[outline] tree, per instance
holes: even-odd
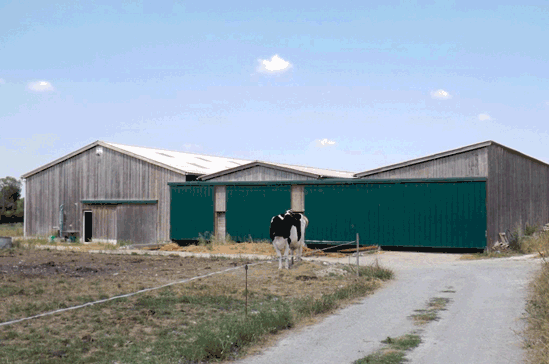
[[[21,197],[22,182],[12,177],[0,178],[0,219],[6,217],[12,220],[15,216],[23,210],[21,206],[21,211],[17,211],[20,206],[19,200],[21,202],[20,195]]]

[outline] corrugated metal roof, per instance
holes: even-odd
[[[202,176],[220,173],[225,174],[235,169],[240,169],[241,166],[250,165],[254,163],[260,163],[273,168],[283,168],[317,177],[325,177],[352,178],[354,173],[350,172],[321,169],[310,167],[283,164],[257,161],[253,161],[237,158],[231,158],[176,151],[154,148],[132,146],[101,141],[96,141],[75,151],[22,175],[22,178],[27,178],[37,173],[95,147],[105,147],[176,172],[184,174],[192,174]]]
[[[256,161],[229,169],[199,177],[200,180],[208,180],[250,168],[261,166],[269,168],[282,170],[315,178],[353,178],[354,172],[339,171],[335,170],[322,169],[310,167],[277,163],[261,161]]]
[[[271,165],[272,165],[300,171],[317,175],[320,177],[326,177],[349,178],[353,178],[355,173],[353,172],[325,169],[304,166],[296,165],[284,164],[269,162],[264,162]]]
[[[221,157],[191,153],[174,151],[152,148],[131,146],[105,142],[106,144],[144,158],[175,168],[188,174],[194,174],[201,175],[213,173],[245,164],[251,161],[242,159]]]

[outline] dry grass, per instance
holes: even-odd
[[[0,224],[0,237],[19,237],[23,236],[24,232],[23,231],[23,224],[21,223],[16,223],[14,224]]]
[[[542,267],[530,284],[528,300],[526,305],[527,321],[527,325],[524,332],[525,344],[527,351],[527,359],[529,363],[536,364],[549,364],[549,261],[544,259]],[[525,243],[527,248],[534,252],[538,252],[541,256],[546,257],[549,250],[549,233],[546,232],[535,238],[530,240]]]
[[[289,271],[279,271],[276,264],[267,263],[249,267],[248,273],[248,290],[246,291],[244,270],[240,269],[168,288],[3,327],[0,331],[0,363],[102,363],[125,362],[196,363],[241,357],[251,345],[262,341],[265,337],[331,311],[371,292],[381,285],[378,276],[387,277],[376,270],[366,271],[360,278],[347,274],[322,276],[321,272],[328,267],[318,262],[302,262]],[[245,263],[239,260],[146,256],[121,256],[61,251],[41,251],[28,249],[11,249],[0,254],[0,298],[3,303],[0,307],[0,322],[107,297],[231,267]],[[248,317],[244,316],[246,292],[248,296]]]

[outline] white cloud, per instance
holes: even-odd
[[[493,120],[489,114],[486,113],[482,113],[478,115],[478,118],[480,121]]]
[[[438,89],[440,90],[433,91],[432,90],[430,94],[433,99],[437,99],[446,100],[452,98],[452,96],[446,91],[442,89]]]
[[[273,72],[281,72],[286,70],[290,68],[291,64],[277,55],[275,55],[270,59],[272,60],[263,60],[259,59],[260,63],[259,71],[266,72],[264,71]]]
[[[1,78],[0,79],[0,84],[5,84],[5,80]]]
[[[40,92],[49,91],[53,91],[54,89],[50,82],[46,81],[37,81],[35,82],[30,82],[28,85],[28,89],[32,91]]]
[[[322,139],[319,139],[315,140],[315,144],[317,147],[321,147],[321,148],[335,145],[337,143],[334,141],[330,140],[326,138]]]

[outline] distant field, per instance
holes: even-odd
[[[23,228],[23,224],[21,223],[15,223],[13,224],[0,224],[0,236],[5,237],[19,237],[24,235]]]

